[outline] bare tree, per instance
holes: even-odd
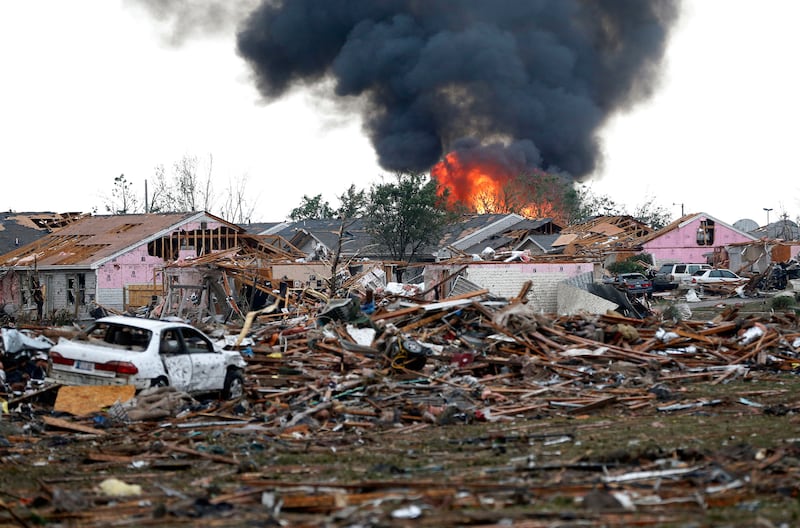
[[[197,157],[186,155],[172,165],[175,176],[174,200],[179,211],[197,211],[196,199],[197,189]]]
[[[221,209],[221,216],[229,221],[236,223],[249,223],[252,218],[253,212],[255,208],[255,200],[252,204],[248,200],[248,193],[246,187],[248,177],[245,175],[239,178],[229,180],[228,185],[228,191]]]
[[[201,164],[196,156],[185,155],[173,164],[170,174],[163,165],[157,165],[154,170],[153,180],[149,190],[150,196],[145,198],[146,212],[132,190],[132,185],[122,174],[114,179],[114,184],[110,197],[104,198],[105,209],[113,214],[140,213],[206,211],[213,212],[214,202],[214,189],[212,184],[213,168],[213,156],[209,155],[207,164]],[[218,214],[232,222],[243,223],[250,222],[256,205],[248,201],[247,176],[228,181],[227,195],[222,197]]]
[[[154,213],[170,211],[170,190],[166,175],[166,171],[163,165],[159,165],[155,167],[155,172],[151,188],[147,212]]]
[[[110,198],[106,198],[105,208],[107,212],[116,215],[139,213],[139,202],[132,189],[133,184],[127,180],[124,174],[121,174],[116,177],[115,176]]]

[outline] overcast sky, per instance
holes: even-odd
[[[0,171],[5,189],[0,195],[0,210],[31,211],[92,211],[102,213],[115,177],[122,173],[143,197],[145,180],[152,181],[156,165],[170,166],[186,154],[207,162],[212,159],[215,191],[223,195],[229,183],[246,177],[255,221],[282,221],[305,195],[321,194],[332,203],[351,184],[365,188],[384,174],[355,114],[342,116],[309,94],[299,94],[269,105],[263,104],[249,76],[247,66],[236,54],[233,28],[210,36],[190,37],[179,46],[165,42],[166,29],[139,6],[119,0],[44,1],[0,2]],[[728,223],[747,217],[764,225],[769,207],[772,221],[785,211],[794,220],[800,213],[800,186],[793,154],[800,115],[800,76],[794,55],[800,47],[800,2],[793,0],[686,0],[683,18],[669,46],[662,88],[649,102],[612,120],[602,135],[606,155],[604,171],[586,184],[632,209],[650,196],[673,213],[704,211]]]

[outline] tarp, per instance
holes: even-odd
[[[46,337],[42,335],[32,338],[16,329],[2,328],[2,338],[4,349],[7,354],[15,354],[23,350],[49,350],[55,343],[50,340]]]

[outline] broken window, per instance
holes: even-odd
[[[67,304],[71,305],[75,305],[77,300],[78,304],[81,305],[85,304],[85,291],[86,287],[85,274],[79,272],[78,274],[67,276]]]
[[[714,244],[714,221],[706,219],[701,221],[699,226],[697,232],[696,240],[698,245],[706,246],[710,246]]]

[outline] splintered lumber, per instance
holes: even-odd
[[[426,326],[448,315],[448,312],[443,311],[429,316],[421,319],[415,322],[407,324],[399,329],[402,332],[408,332],[424,326]]]
[[[617,401],[617,396],[609,396],[611,397],[601,398],[595,401],[569,410],[568,413],[573,414],[579,414],[599,409],[608,406]]]
[[[91,427],[82,425],[71,421],[50,416],[43,416],[42,421],[47,425],[51,427],[100,436],[106,435],[105,431]]]
[[[419,305],[409,307],[400,309],[394,311],[378,313],[375,314],[370,317],[373,322],[376,322],[381,320],[394,319],[406,316],[415,314],[422,311],[422,307]]]
[[[532,286],[533,282],[532,280],[527,280],[523,285],[516,297],[511,300],[511,303],[516,303],[525,302],[528,294]]]
[[[428,288],[419,295],[419,297],[423,297],[434,290],[454,277],[459,275],[468,268],[468,265],[464,265],[459,268],[454,272],[449,274],[439,281],[435,283]]]
[[[547,356],[534,348],[531,344],[526,342],[521,339],[511,330],[492,321],[493,315],[488,309],[476,301],[472,301],[472,307],[479,311],[481,313],[488,319],[482,323],[489,326],[496,331],[510,338],[515,342],[533,354],[539,356]]]
[[[168,450],[194,456],[208,460],[225,464],[237,465],[240,463],[235,459],[210,453],[203,452],[173,443],[169,443],[165,445]]]

